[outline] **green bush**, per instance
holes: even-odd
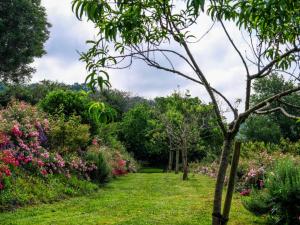
[[[83,124],[80,123],[80,118],[77,116],[70,116],[68,121],[65,121],[63,114],[60,116],[55,116],[51,121],[51,127],[48,135],[49,137],[49,144],[51,149],[55,149],[58,152],[62,154],[78,152],[76,151],[80,150],[84,150],[87,146],[90,140],[89,125]]]
[[[53,115],[64,113],[67,121],[71,116],[76,115],[81,117],[82,123],[90,125],[92,134],[96,134],[99,125],[97,121],[89,113],[89,108],[94,102],[89,99],[88,95],[84,92],[78,92],[67,90],[57,90],[49,93],[44,99],[40,101],[39,106],[46,112]]]
[[[90,176],[93,180],[102,183],[104,183],[109,181],[111,173],[111,169],[104,155],[101,151],[88,151],[87,154],[86,159],[91,162],[95,164],[97,166],[97,170],[93,171]]]
[[[256,214],[267,214],[269,219],[270,223],[274,224],[278,224],[295,225],[300,223],[299,217],[300,207],[300,166],[291,160],[285,159],[277,162],[275,166],[274,171],[268,173],[265,185],[266,188],[262,191],[254,191],[249,198],[244,199],[244,203],[245,207],[250,211]]]

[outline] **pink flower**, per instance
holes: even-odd
[[[124,167],[126,165],[126,161],[124,160],[119,160],[118,163],[119,167]]]
[[[4,185],[0,182],[0,190],[3,190],[4,189]]]
[[[47,152],[43,153],[41,155],[43,158],[48,159],[49,157],[49,153]]]
[[[251,190],[250,189],[246,189],[241,192],[239,193],[243,196],[249,196],[251,192]]]
[[[38,137],[39,136],[39,132],[35,131],[31,131],[28,135],[30,137]]]
[[[46,175],[49,173],[44,169],[42,171],[41,169],[41,174],[45,176]]]
[[[21,130],[20,129],[18,124],[15,124],[12,129],[13,130],[11,130],[13,134],[17,137],[21,137],[23,134]]]
[[[40,160],[37,161],[39,167],[43,167],[44,166],[44,162]]]
[[[92,145],[97,146],[98,146],[98,141],[95,137],[92,141]]]

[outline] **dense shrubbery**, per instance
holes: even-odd
[[[278,145],[268,143],[260,142],[248,142],[242,144],[241,155],[240,161],[237,172],[237,181],[236,190],[240,192],[243,195],[249,195],[252,188],[258,189],[262,189],[264,186],[266,173],[273,170],[275,164],[278,160],[286,158],[290,160],[295,161],[300,160],[298,153],[298,149],[299,143],[292,143],[287,140],[282,139]],[[191,164],[191,168],[193,172],[208,175],[212,177],[216,176],[218,168],[218,162],[216,161],[213,162],[209,161],[202,161],[204,162]]]
[[[11,190],[19,191],[19,187],[14,187],[20,182],[27,186],[34,185],[25,183],[27,177],[34,180],[41,186],[45,183],[52,182],[54,178],[59,182],[63,182],[66,186],[71,185],[74,180],[75,184],[69,189],[60,189],[63,193],[73,195],[74,190],[78,189],[77,194],[85,192],[84,187],[80,188],[78,185],[84,184],[83,180],[93,180],[99,183],[108,181],[110,177],[117,176],[125,174],[135,168],[134,161],[126,152],[104,146],[100,146],[97,140],[91,140],[89,130],[89,125],[81,124],[79,118],[71,114],[67,121],[62,113],[59,117],[51,117],[47,119],[48,115],[34,107],[22,102],[13,101],[7,108],[0,111],[0,193],[3,208],[30,203],[31,199],[38,202],[47,197],[47,194],[41,195],[37,192],[32,195],[36,194],[40,196],[25,197],[28,193],[21,195],[13,195]],[[59,192],[55,192],[53,199],[59,199]],[[87,185],[88,190],[93,186]],[[92,148],[94,149],[94,155],[92,155]],[[92,147],[87,147],[92,142]]]
[[[53,116],[51,120],[51,128],[48,135],[49,139],[48,143],[50,148],[55,150],[60,153],[63,154],[78,152],[84,150],[88,146],[90,139],[89,125],[80,123],[80,117],[72,115],[66,121],[64,114]]]
[[[244,199],[244,204],[248,210],[256,214],[267,214],[270,224],[280,224],[293,225],[300,224],[300,168],[299,161],[296,163],[289,159],[282,160],[278,161],[277,160],[274,170],[270,171],[266,174],[265,185],[264,183],[265,189],[258,191],[254,191],[248,198]]]

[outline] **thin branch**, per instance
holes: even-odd
[[[240,124],[246,120],[250,114],[254,112],[263,108],[263,109],[271,103],[283,97],[295,92],[300,91],[300,86],[298,86],[298,87],[290,89],[274,95],[265,100],[262,101],[254,106],[250,108],[246,111],[240,114],[239,114],[238,118],[234,121],[233,126],[231,130],[232,133],[234,133],[238,132]]]
[[[300,109],[300,106],[297,106],[290,103],[285,102],[280,99],[276,100],[280,103],[281,103],[289,107],[295,108],[296,109]]]
[[[243,56],[235,44],[233,40],[229,34],[223,22],[220,18],[218,18],[219,22],[220,22],[223,29],[228,39],[235,50],[239,56],[242,61],[243,64],[245,68],[247,76],[248,78],[250,75],[250,73],[247,65],[245,60]]]
[[[153,67],[159,69],[169,72],[174,73],[180,76],[192,81],[201,85],[204,85],[203,82],[200,81],[179,71],[173,68],[172,69],[168,68],[165,67],[161,65],[156,62],[155,62],[148,58],[144,55],[143,54],[144,60],[148,65]],[[213,91],[214,92],[222,98],[230,108],[234,114],[235,119],[238,115],[237,109],[233,107],[233,106],[227,98],[221,93],[217,90],[211,87]]]
[[[289,55],[293,53],[298,52],[300,51],[300,48],[296,47],[294,47],[294,48],[288,51],[277,58],[273,60],[257,73],[253,75],[249,76],[252,78],[250,79],[254,79],[257,78],[261,76],[266,72],[271,69],[274,65],[282,59],[289,56]]]
[[[203,85],[206,89],[212,101],[214,108],[215,113],[217,118],[217,121],[224,135],[228,134],[227,133],[227,128],[223,122],[222,119],[221,113],[212,89],[205,76],[199,67],[187,44],[183,39],[179,40],[178,40],[177,36],[174,32],[170,33],[172,34],[175,40],[176,41],[183,45],[184,48],[194,67],[195,67],[195,71]],[[174,26],[173,27],[177,33],[177,34],[181,34],[180,31],[174,23],[174,21],[169,21],[171,22],[170,26]]]
[[[289,118],[294,119],[300,119],[300,116],[296,116],[289,113],[283,108],[281,107],[276,107],[276,108],[265,110],[264,111],[260,110],[255,111],[256,114],[267,114],[272,113],[278,111],[279,111],[284,115]]]

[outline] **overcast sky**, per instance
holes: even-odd
[[[84,51],[87,47],[84,41],[95,38],[95,32],[92,24],[82,21],[78,21],[71,10],[71,0],[42,0],[42,5],[46,8],[49,22],[53,25],[50,30],[50,38],[46,44],[47,55],[35,61],[34,65],[37,70],[33,77],[34,82],[46,79],[55,80],[67,83],[83,82],[86,76],[85,65],[77,59],[79,58],[77,51]],[[190,45],[203,71],[207,76],[210,83],[233,101],[238,98],[243,98],[243,93],[245,77],[243,76],[245,73],[240,60],[237,55],[233,50],[218,23],[213,28],[210,33],[198,43]],[[131,69],[111,72],[111,79],[113,87],[119,89],[131,92],[132,94],[152,98],[156,96],[169,95],[179,86],[182,91],[189,89],[193,96],[198,96],[207,102],[208,100],[204,90],[198,85],[172,74],[149,68],[141,62],[135,62]],[[194,28],[195,33],[201,36],[212,24],[208,17],[202,16],[197,24]],[[239,32],[229,23],[228,28],[238,45],[247,48]],[[174,63],[179,69],[189,72],[185,64],[179,61]],[[174,46],[175,50],[181,51]]]

